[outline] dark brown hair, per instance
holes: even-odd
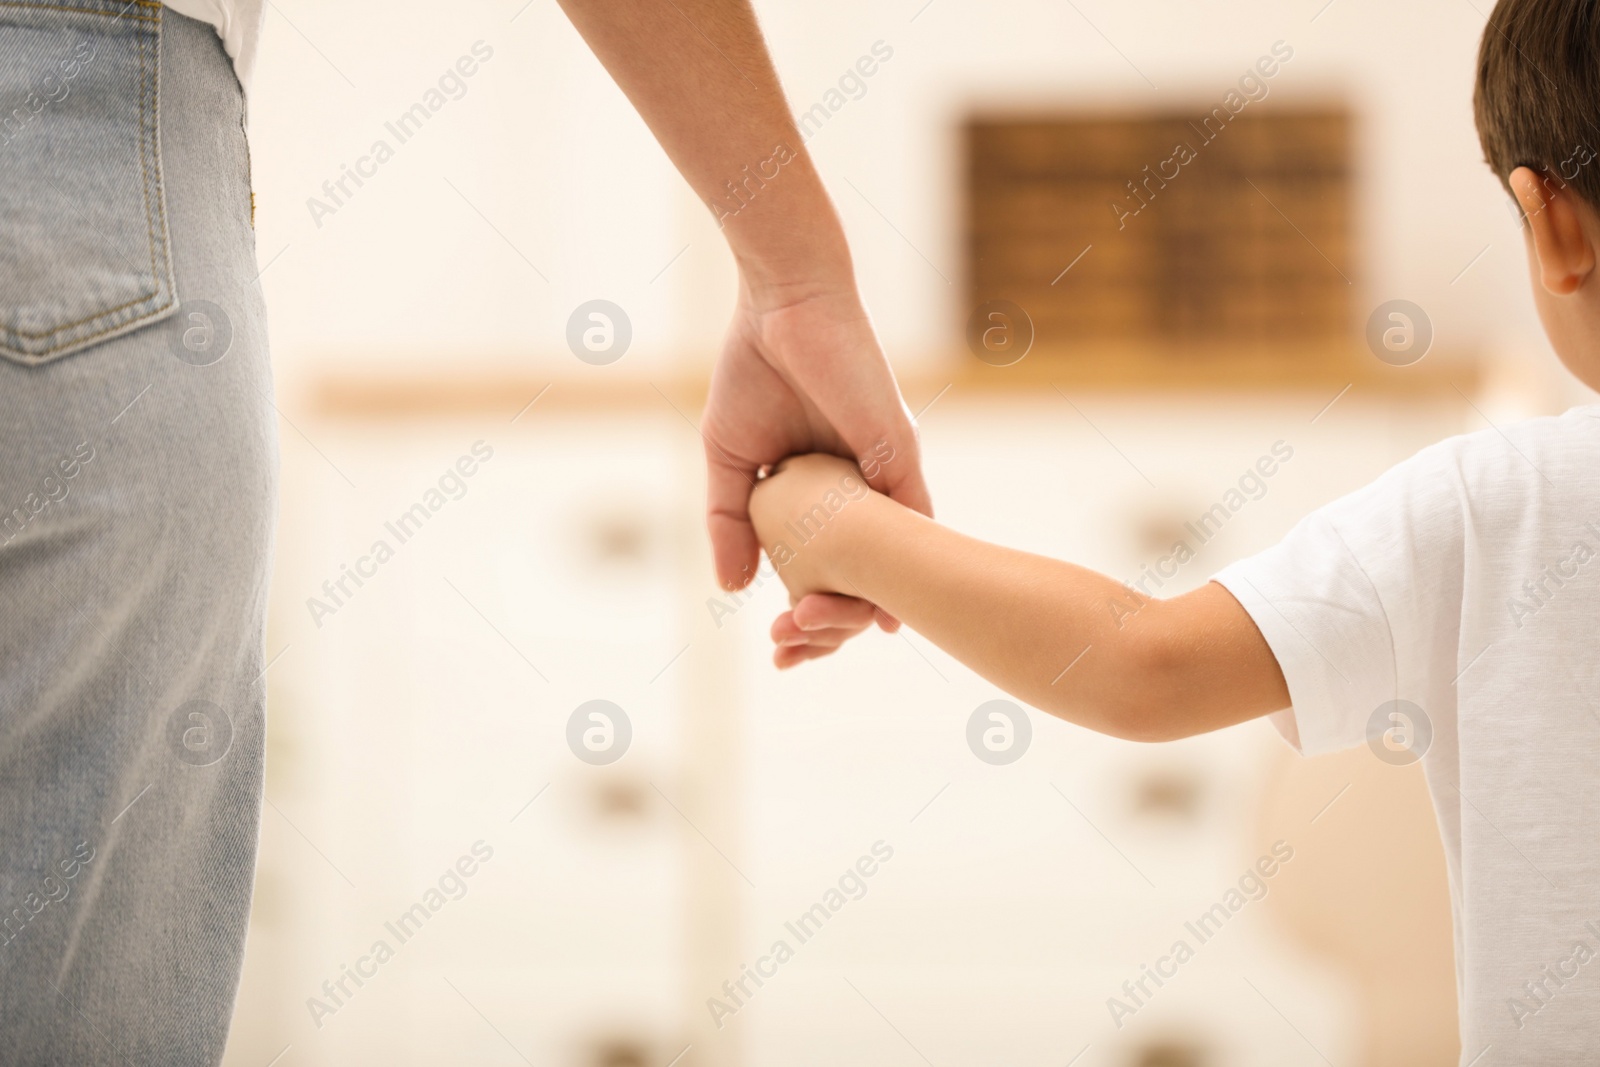
[[[1487,163],[1506,186],[1511,173],[1520,166],[1528,166],[1573,187],[1589,204],[1600,207],[1600,26],[1600,0],[1499,0],[1488,20],[1480,49],[1474,100],[1476,124]]]

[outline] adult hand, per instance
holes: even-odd
[[[748,499],[760,469],[794,454],[821,450],[858,460],[872,485],[919,511],[930,511],[914,429],[855,287],[848,248],[838,217],[797,129],[749,0],[558,0],[715,219],[740,267],[741,297],[715,374],[702,427],[710,466],[709,527],[720,581],[728,589],[743,588],[755,575],[759,548],[748,518]],[[825,654],[872,622],[873,608],[851,597],[804,597],[773,625],[780,667]]]
[[[922,472],[916,430],[853,282],[784,289],[745,281],[723,350],[714,371],[702,424],[708,464],[708,527],[720,583],[729,590],[742,588],[754,577],[760,550],[747,506],[760,470],[796,453],[825,452],[856,460],[873,488],[926,515],[933,511]],[[876,611],[868,602],[849,596],[812,595],[801,598],[772,625],[776,664],[783,668],[828,654],[872,623]],[[899,623],[879,611],[878,624],[891,632]]]

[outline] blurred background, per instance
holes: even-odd
[[[786,599],[769,574],[747,595],[718,592],[701,528],[700,402],[733,301],[734,272],[715,225],[551,0],[271,2],[250,106],[259,256],[271,317],[285,477],[269,642],[269,804],[231,1067],[438,1063],[623,1067],[846,1064],[1203,1067],[1456,1064],[1455,984],[1445,872],[1421,771],[1360,752],[1300,761],[1264,721],[1159,748],[1108,740],[1027,709],[991,718],[999,693],[913,633],[871,635],[791,674],[771,670],[766,630]],[[940,518],[966,532],[1181,592],[1282,535],[1300,517],[1439,438],[1582,401],[1539,334],[1508,200],[1482,162],[1471,119],[1472,68],[1487,3],[857,0],[758,4],[779,70],[851,237],[866,298],[919,421]],[[1186,527],[1221,504],[1229,517],[1202,540]],[[393,124],[421,101],[431,117],[398,134]],[[1178,540],[1196,551],[1180,568],[1161,562]],[[473,76],[439,81],[465,55]]]

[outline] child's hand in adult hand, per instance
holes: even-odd
[[[867,468],[866,483],[917,511],[931,515],[931,504],[922,473],[915,427],[852,282],[787,290],[746,281],[722,355],[715,369],[702,426],[708,463],[708,522],[719,578],[726,589],[742,588],[754,575],[759,546],[749,515],[749,499],[758,469],[793,455],[816,452],[858,457]],[[826,654],[874,622],[891,631],[899,624],[868,604],[848,595],[816,593],[802,598],[773,624],[781,667]]]
[[[781,669],[829,653],[871,623],[875,612],[870,604],[851,595],[850,581],[840,564],[850,523],[872,494],[859,468],[850,461],[826,454],[810,454],[785,460],[769,476],[758,483],[750,498],[750,517],[757,537],[789,592],[793,609],[776,620],[772,629],[776,663]],[[892,629],[899,624],[878,612],[885,629]]]

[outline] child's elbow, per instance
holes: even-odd
[[[1148,744],[1176,741],[1198,733],[1191,711],[1196,697],[1190,652],[1157,635],[1146,634],[1130,642],[1125,654],[1127,665],[1106,710],[1110,728],[1106,732],[1121,739]]]
[[[1180,740],[1193,735],[1194,731],[1185,727],[1181,715],[1175,713],[1171,708],[1147,705],[1125,708],[1120,711],[1116,728],[1108,732],[1120,739],[1143,744],[1155,744]]]

